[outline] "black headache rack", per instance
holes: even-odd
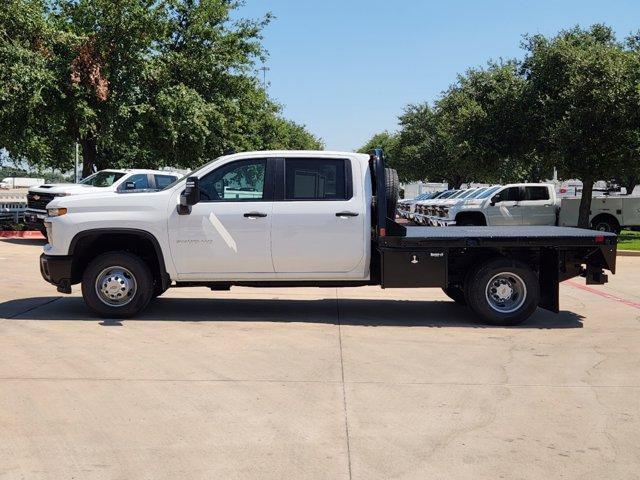
[[[379,253],[377,264],[372,263],[372,276],[383,288],[438,287],[460,284],[473,264],[491,256],[499,255],[530,262],[537,266],[541,292],[540,306],[557,312],[559,308],[559,282],[578,276],[586,277],[586,284],[604,284],[608,280],[605,269],[615,273],[616,261],[617,237],[613,234],[577,228],[546,226],[490,227],[429,227],[401,225],[386,216],[386,209],[384,156],[381,150],[373,150],[370,161],[377,207],[372,238],[373,246]]]

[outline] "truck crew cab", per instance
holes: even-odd
[[[396,172],[385,167],[382,150],[368,154],[316,151],[269,151],[241,153],[221,157],[160,191],[131,195],[97,194],[56,198],[48,206],[47,228],[50,241],[40,259],[42,276],[64,293],[70,293],[72,285],[81,283],[85,303],[98,315],[108,317],[131,317],[142,311],[150,301],[170,287],[202,286],[221,291],[235,285],[263,287],[379,285],[383,288],[406,287],[440,287],[457,302],[466,304],[487,323],[512,325],[526,320],[538,306],[558,312],[558,282],[583,274],[589,283],[605,283],[607,278],[602,269],[615,270],[616,236],[608,233],[561,227],[466,227],[454,228],[404,227],[393,220],[398,193]]]

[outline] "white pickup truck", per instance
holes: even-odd
[[[466,303],[478,317],[491,324],[516,324],[528,318],[538,306],[557,312],[559,308],[559,281],[582,275],[591,283],[606,283],[604,269],[615,270],[616,235],[573,228],[547,227],[496,228],[492,227],[436,228],[400,225],[394,221],[398,190],[397,173],[385,167],[381,150],[369,154],[317,151],[265,151],[222,156],[162,190],[131,195],[97,194],[54,198],[50,203],[45,224],[50,238],[39,261],[42,277],[64,293],[70,293],[72,285],[81,283],[85,304],[98,315],[112,318],[135,316],[169,287],[202,286],[221,291],[235,285],[265,287],[378,285],[383,288],[440,287],[456,302]]]
[[[445,210],[440,211],[437,221],[437,225],[450,225],[467,226],[476,225],[499,226],[545,225],[550,226],[557,225],[558,202],[553,184],[544,184],[524,183],[522,184],[511,184],[483,191],[477,198],[472,198],[449,205]]]
[[[47,212],[46,207],[53,198],[72,195],[106,192],[138,192],[150,190],[159,190],[180,177],[177,173],[156,170],[136,169],[111,169],[100,171],[89,176],[78,183],[42,184],[29,188],[27,196],[27,208],[25,212],[25,221],[30,228],[41,231],[46,237],[46,233],[43,222]]]

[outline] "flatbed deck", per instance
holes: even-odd
[[[569,227],[541,226],[524,226],[520,227],[506,226],[435,227],[415,226],[406,226],[398,225],[399,230],[397,234],[393,234],[378,238],[378,245],[383,248],[424,247],[435,247],[442,246],[453,247],[508,246],[512,247],[525,246],[563,247],[605,245],[610,245],[613,250],[616,244],[616,234]]]

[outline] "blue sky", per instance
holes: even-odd
[[[277,18],[264,30],[264,44],[269,52],[267,77],[270,95],[284,106],[284,116],[306,125],[314,133],[323,138],[328,149],[351,150],[359,147],[374,133],[383,130],[396,130],[398,116],[407,104],[433,100],[455,80],[456,75],[469,67],[483,65],[489,59],[521,57],[520,41],[524,32],[551,35],[561,29],[576,25],[587,26],[597,22],[607,23],[622,37],[640,29],[640,2],[636,0],[528,0],[466,0],[452,1],[386,0],[274,0],[268,1],[249,0],[239,13],[255,19],[270,10]]]

